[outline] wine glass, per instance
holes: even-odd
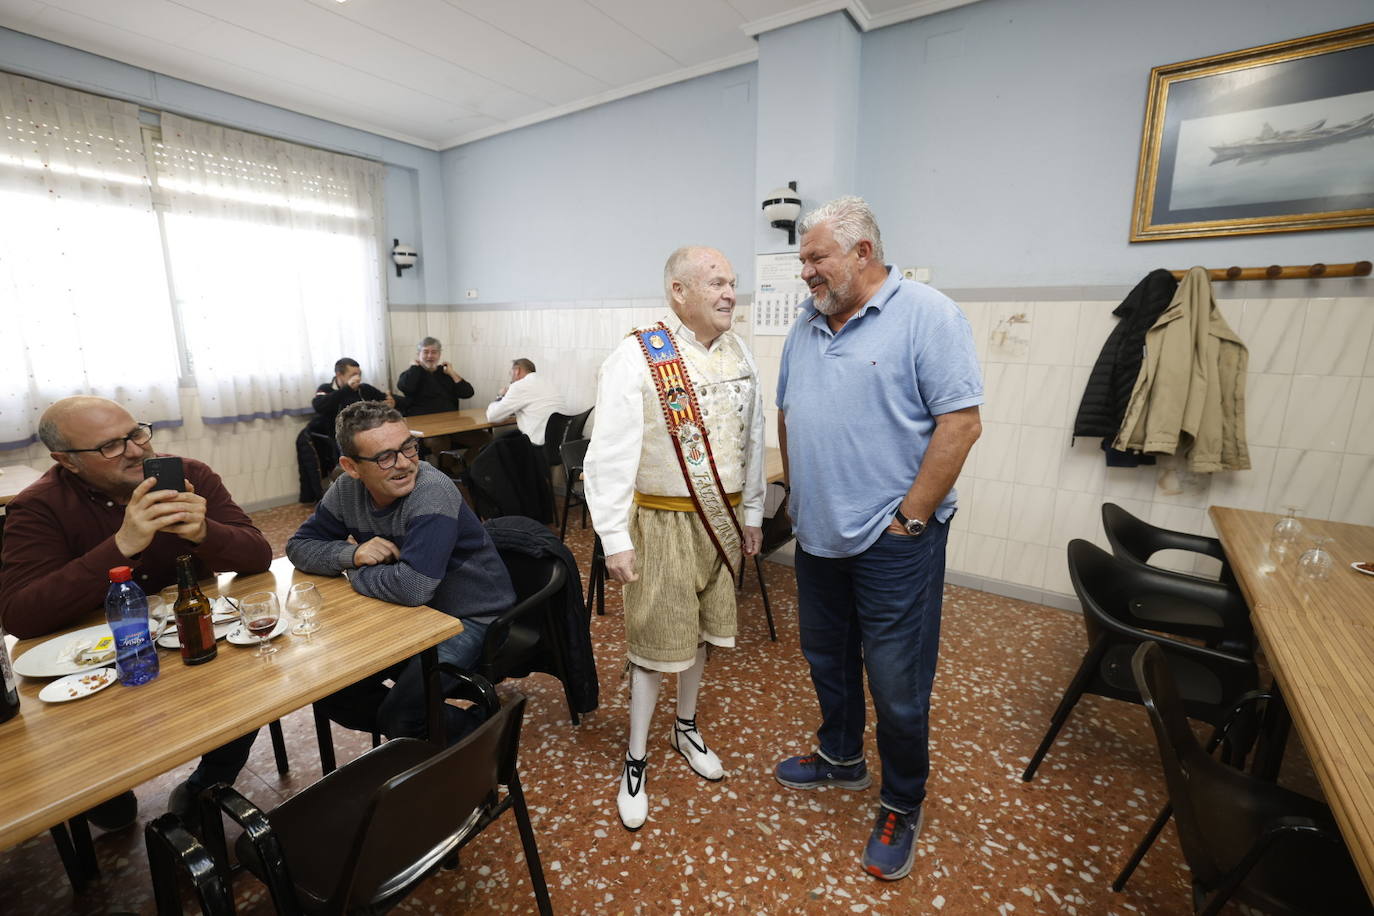
[[[246,629],[259,640],[258,658],[266,658],[279,650],[271,644],[272,635],[280,617],[280,609],[276,594],[270,591],[251,593],[238,600],[241,621]]]
[[[1275,524],[1272,530],[1269,545],[1269,552],[1273,560],[1273,564],[1276,568],[1285,557],[1296,550],[1303,528],[1296,515],[1302,508],[1294,506],[1285,506],[1286,515]]]
[[[1327,536],[1313,537],[1311,548],[1304,552],[1299,559],[1298,565],[1299,573],[1314,581],[1321,581],[1329,578],[1334,567],[1334,558],[1325,548],[1326,543],[1331,542],[1332,538]]]
[[[293,628],[293,633],[308,636],[321,626],[314,619],[323,604],[323,599],[315,585],[309,582],[300,582],[291,586],[287,599],[287,607],[299,622]]]
[[[147,595],[147,600],[151,639],[156,640],[161,635],[173,614],[172,609],[160,595]]]

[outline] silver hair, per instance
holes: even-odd
[[[430,336],[426,336],[417,343],[416,348],[418,351],[426,347],[437,347],[442,349],[442,343],[437,338]]]
[[[846,196],[831,201],[807,213],[797,226],[798,235],[802,236],[822,224],[829,224],[834,238],[843,251],[848,252],[863,239],[869,240],[873,247],[873,260],[884,264],[884,252],[879,228],[875,217],[869,205],[862,197]]]
[[[38,435],[44,446],[53,452],[65,451],[70,448],[70,444],[60,432],[56,418],[43,417],[38,428]]]
[[[667,301],[671,304],[672,300],[672,285],[675,280],[686,283],[689,279],[685,274],[687,266],[692,263],[692,255],[697,252],[703,250],[704,246],[694,245],[687,245],[679,248],[672,253],[665,264],[664,273],[664,290]]]

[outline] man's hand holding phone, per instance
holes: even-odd
[[[132,558],[145,550],[159,531],[166,531],[196,544],[202,543],[206,535],[206,500],[195,493],[193,485],[183,479],[181,459],[153,458],[144,462],[145,480],[135,488],[125,509],[123,523],[115,535],[115,545],[125,557]]]

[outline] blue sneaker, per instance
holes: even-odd
[[[874,827],[866,846],[862,860],[864,870],[882,880],[897,880],[906,876],[912,868],[915,854],[915,841],[920,832],[923,821],[923,806],[914,812],[903,814],[880,805]]]
[[[830,786],[852,790],[861,790],[870,787],[871,781],[864,760],[848,765],[832,764],[818,753],[808,755],[791,757],[783,760],[776,765],[774,773],[776,780],[784,786],[799,789],[814,789]]]

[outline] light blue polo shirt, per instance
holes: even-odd
[[[791,495],[789,505],[799,543],[808,553],[825,557],[851,557],[864,551],[878,539],[915,478],[935,427],[935,416],[983,404],[983,388],[970,325],[954,301],[926,285],[905,279],[890,266],[887,281],[836,334],[808,298],[788,335],[783,350],[776,403],[785,413]],[[955,509],[957,493],[952,488],[935,512],[938,519],[946,522]]]

